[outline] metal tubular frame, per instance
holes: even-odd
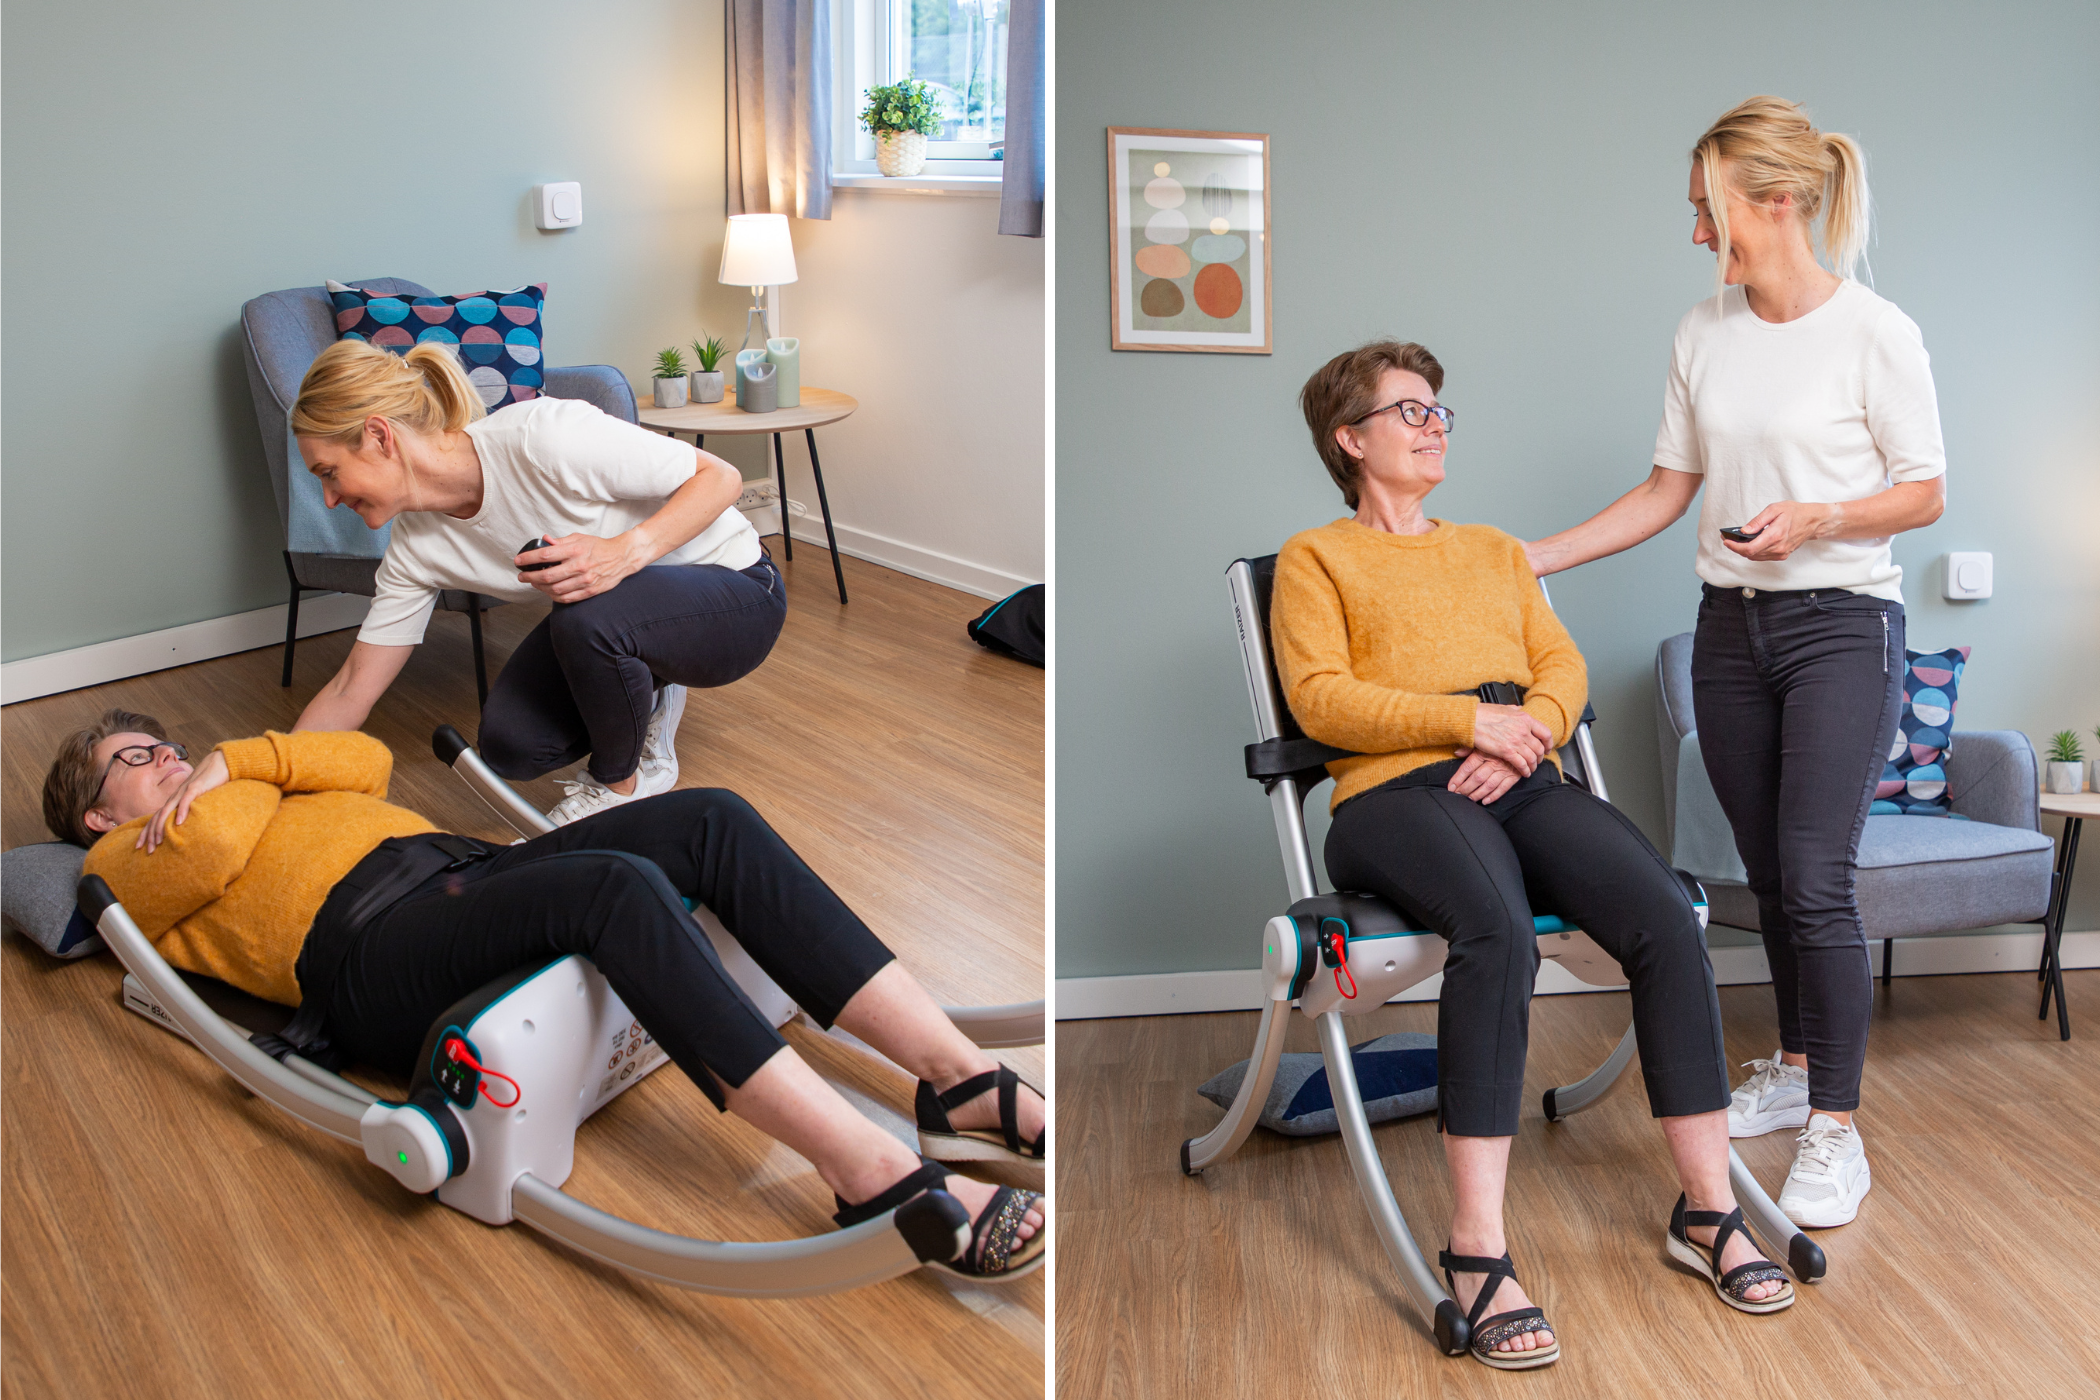
[[[1469,1339],[1464,1318],[1421,1254],[1397,1202],[1371,1136],[1339,1008],[1316,1017],[1322,1052],[1351,1169],[1381,1241],[1408,1291],[1430,1320],[1439,1347],[1452,1355],[1463,1352]],[[1181,1166],[1192,1176],[1229,1158],[1251,1134],[1274,1079],[1292,1005],[1275,987],[1265,1002],[1248,1071],[1223,1119],[1208,1134],[1181,1144]],[[1279,696],[1251,564],[1243,558],[1232,565],[1227,574],[1240,637],[1242,659],[1259,741],[1284,737]],[[1772,1247],[1784,1253],[1792,1273],[1804,1283],[1821,1279],[1827,1267],[1822,1251],[1782,1214],[1731,1147],[1729,1177],[1748,1224]],[[1270,785],[1269,798],[1292,902],[1317,894],[1298,782],[1288,777]],[[1615,1049],[1592,1073],[1573,1084],[1548,1090],[1543,1100],[1548,1120],[1557,1122],[1597,1102],[1617,1083],[1637,1053],[1634,1032],[1630,1025]],[[1578,723],[1571,742],[1587,788],[1601,800],[1610,800],[1588,723]]]

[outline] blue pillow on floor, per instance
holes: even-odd
[[[72,959],[98,952],[105,945],[77,908],[76,895],[87,850],[70,843],[56,841],[15,847],[0,857],[0,919],[53,956]]]
[[[1352,1064],[1369,1122],[1376,1123],[1432,1110],[1437,1100],[1436,1036],[1428,1033],[1400,1032],[1351,1047]],[[1317,1053],[1283,1054],[1259,1119],[1259,1125],[1286,1136],[1314,1136],[1340,1131],[1323,1056]],[[1244,1060],[1212,1077],[1197,1092],[1222,1107],[1230,1107],[1248,1068]]]

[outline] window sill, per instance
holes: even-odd
[[[904,194],[997,197],[1001,194],[1003,177],[996,175],[924,175],[912,177],[889,177],[878,174],[836,173],[832,177],[832,188]]]

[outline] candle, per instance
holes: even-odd
[[[780,408],[798,407],[800,402],[799,365],[799,338],[772,338],[767,341],[767,359],[775,367],[778,385],[777,404]]]
[[[743,400],[745,375],[748,367],[753,364],[766,362],[768,352],[762,349],[742,349],[737,352],[735,359],[734,391],[740,404]]]
[[[741,410],[753,413],[772,412],[777,406],[778,377],[774,367],[762,358],[745,363],[740,355],[741,382],[738,394],[738,405]]]

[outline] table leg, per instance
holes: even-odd
[[[835,574],[835,580],[842,605],[848,601],[834,528],[830,513],[815,442],[813,429],[805,429],[806,439],[818,492]]]
[[[2059,847],[2056,876],[2045,929],[2044,966],[2047,971],[2038,1018],[2046,1019],[2051,997],[2054,996],[2058,1013],[2060,1039],[2068,1040],[2070,1036],[2062,976],[2060,943],[2063,924],[2067,911],[2078,846],[2082,830],[2082,818],[2066,816],[2063,836]]]
[[[792,561],[792,539],[781,435],[775,432],[771,435],[776,463],[780,525],[785,560]]]

